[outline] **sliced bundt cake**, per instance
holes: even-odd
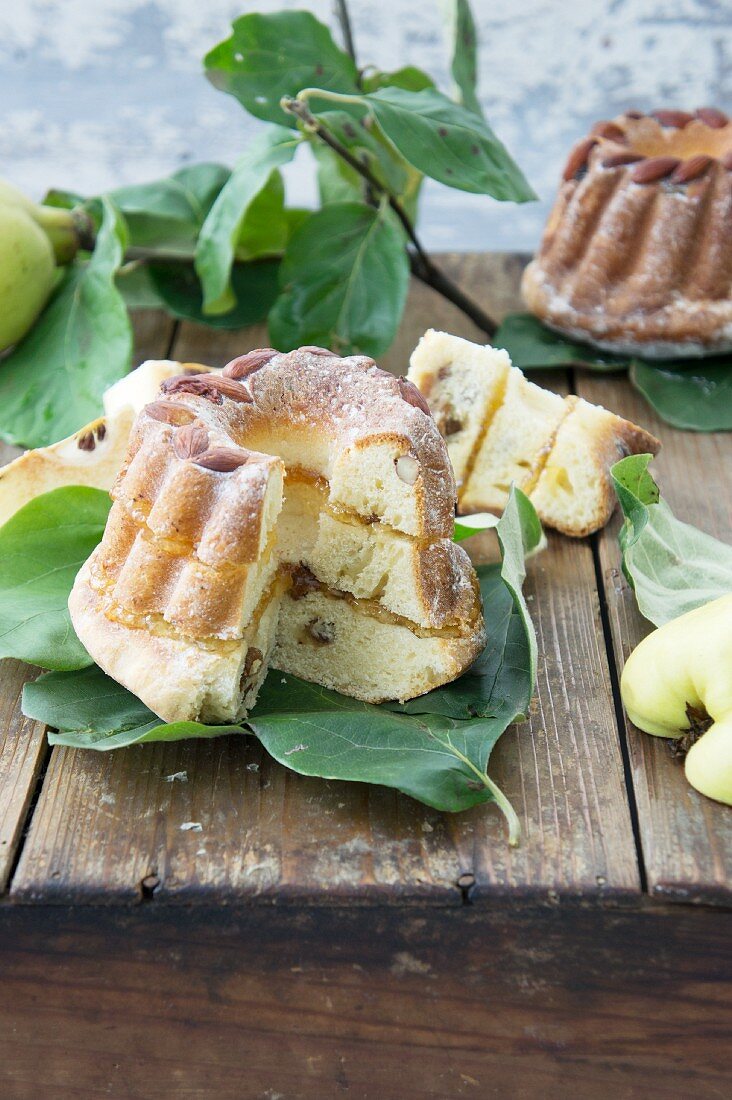
[[[606,524],[616,502],[609,472],[612,463],[631,453],[656,452],[661,444],[652,435],[599,406],[592,405],[576,397],[563,398],[527,380],[519,369],[512,367],[506,352],[431,330],[424,335],[412,356],[408,376],[424,395],[445,438],[456,477],[459,513],[503,510],[512,482],[529,496],[545,524],[573,536],[584,536]]]
[[[421,395],[412,384],[380,370],[368,357],[339,358],[320,348],[306,348],[285,355],[265,348],[232,361],[222,374],[183,375],[163,382],[161,397],[142,411],[133,430],[128,455],[112,493],[114,502],[103,541],[80,574],[69,602],[74,626],[93,658],[166,720],[240,721],[252,704],[268,664],[368,701],[411,698],[459,675],[479,653],[485,640],[477,581],[466,553],[451,541],[456,490],[446,447]]]

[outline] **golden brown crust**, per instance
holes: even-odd
[[[242,698],[258,686],[265,673],[270,651],[264,655],[265,664],[253,685],[242,683],[252,645],[261,654],[268,635],[270,647],[274,640],[274,622],[272,617],[279,600],[279,594],[261,609],[257,627],[248,641],[243,639],[211,645],[201,644],[179,634],[129,628],[128,624],[108,618],[98,592],[91,584],[89,563],[85,563],[78,576],[69,600],[69,609],[79,638],[103,670],[134,693],[166,722],[197,720],[234,722],[242,716]]]
[[[573,149],[537,256],[525,272],[522,289],[527,306],[545,323],[579,340],[589,340],[603,348],[653,357],[693,355],[732,348],[732,173],[727,160],[732,147],[732,124],[719,113],[687,118],[683,126],[671,125],[671,118],[680,119],[680,112],[657,112],[657,116],[621,116],[610,123],[599,124],[591,136]]]
[[[217,421],[226,436],[242,446],[262,447],[263,441],[277,439],[281,447],[289,435],[295,440],[304,435],[312,439],[314,456],[308,465],[330,480],[353,454],[356,465],[359,455],[379,443],[391,444],[397,453],[412,454],[420,465],[420,475],[414,489],[415,529],[408,532],[418,537],[450,537],[454,512],[455,486],[445,445],[431,416],[411,400],[404,381],[378,368],[371,358],[360,356],[341,357],[302,350],[273,355],[242,380],[253,401],[245,406],[225,399],[217,410]],[[210,415],[211,406],[204,410],[203,399],[190,396],[187,402],[199,415]],[[282,448],[278,451],[288,462],[288,455]],[[183,395],[175,394],[173,400],[183,400]]]
[[[429,610],[429,623],[438,629],[457,624],[466,624],[479,613],[480,600],[474,568],[465,550],[450,540],[440,540],[419,551],[418,587],[423,606]]]

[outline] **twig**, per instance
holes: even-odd
[[[346,0],[335,0],[335,13],[339,23],[345,46],[347,52],[356,64],[356,59],[355,46],[349,11],[347,5]]]
[[[360,161],[343,145],[330,132],[310,111],[306,103],[296,98],[284,97],[281,103],[282,107],[302,121],[308,131],[314,134],[327,145],[365,180],[373,192],[386,196],[389,205],[401,223],[414,250],[409,252],[411,271],[422,282],[436,290],[455,305],[490,337],[495,335],[497,324],[480,306],[471,299],[446,275],[435,265],[423,247],[408,216],[399,201],[373,173],[367,165]]]

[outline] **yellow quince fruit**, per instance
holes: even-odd
[[[640,729],[650,734],[668,738],[679,738],[708,724],[707,728],[689,749],[685,763],[686,778],[702,794],[732,806],[732,597],[730,593],[665,624],[648,635],[630,655],[621,677],[621,696],[629,718]]]

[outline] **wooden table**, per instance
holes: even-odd
[[[491,760],[492,773],[516,806],[523,825],[523,845],[508,849],[503,819],[491,806],[455,816],[441,815],[387,789],[302,778],[273,763],[249,737],[138,747],[106,754],[47,747],[44,728],[20,715],[21,685],[33,672],[10,660],[1,667],[0,703],[0,1096],[7,1098],[83,1097],[352,1098],[555,1097],[719,1097],[730,1094],[732,813],[692,791],[665,743],[627,728],[619,702],[617,672],[646,629],[619,569],[616,519],[604,533],[581,542],[550,535],[548,550],[530,563],[528,592],[539,641],[538,685],[530,720],[506,733]],[[579,393],[651,428],[665,443],[654,470],[677,515],[722,538],[732,539],[732,436],[679,433],[659,423],[625,379],[570,371],[541,376],[554,389]],[[137,355],[216,363],[267,341],[264,329],[217,333],[149,313],[137,319]],[[446,269],[498,314],[517,307],[521,256],[442,256]],[[411,348],[428,325],[481,339],[458,312],[422,286],[414,286],[400,337],[383,364],[403,374]]]

